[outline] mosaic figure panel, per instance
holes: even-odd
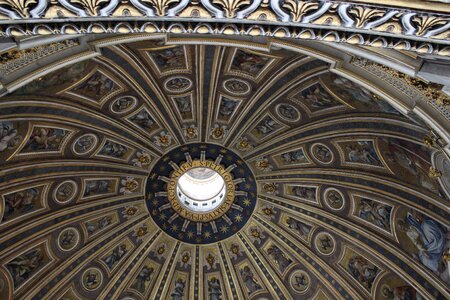
[[[107,75],[100,71],[96,71],[86,79],[73,88],[71,92],[100,103],[107,97],[120,89],[120,86],[116,83]]]
[[[59,184],[55,189],[53,193],[53,197],[56,202],[61,203],[65,203],[70,201],[75,198],[78,192],[78,186],[76,182],[72,180],[68,180]]]
[[[220,99],[218,111],[217,115],[217,119],[224,122],[229,122],[235,113],[241,101],[228,98],[229,97],[222,96]]]
[[[41,244],[41,245],[25,252],[19,255],[4,265],[10,274],[13,280],[15,291],[28,280],[36,274],[46,266],[51,260],[51,258],[45,247],[45,244]]]
[[[118,217],[114,214],[108,214],[108,215],[90,220],[84,223],[84,226],[86,230],[89,237],[102,231],[109,227],[118,222]]]
[[[393,210],[393,206],[377,201],[365,197],[357,196],[353,196],[353,214],[365,222],[369,223],[390,233],[391,231],[391,218]]]
[[[142,267],[136,275],[134,280],[132,282],[130,288],[135,290],[139,292],[140,294],[145,295],[148,293],[150,288],[154,285],[159,272],[161,266],[152,260],[147,258],[144,263]]]
[[[176,271],[173,277],[175,279],[169,291],[169,294],[172,300],[179,300],[188,299],[189,297],[189,278],[187,273]]]
[[[58,237],[58,247],[64,251],[70,251],[77,247],[80,241],[80,234],[79,232],[76,228],[70,227],[61,231],[61,232]]]
[[[340,108],[345,108],[345,106],[325,89],[322,84],[316,83],[300,91],[295,95],[293,96],[294,100],[300,104],[302,104],[307,108],[310,113],[316,113],[325,110]]]
[[[288,215],[283,215],[281,219],[282,220],[281,222],[282,226],[287,227],[287,229],[295,235],[306,241],[308,241],[311,234],[313,230],[313,226],[305,222]]]
[[[22,217],[26,215],[30,214],[44,208],[44,198],[46,194],[46,186],[34,186],[36,187],[27,188],[23,189],[13,192],[2,195],[4,211],[1,219],[1,223],[5,223]]]
[[[64,144],[71,132],[71,131],[64,129],[52,127],[42,126],[34,126],[32,130],[31,134],[27,142],[21,151],[21,154],[31,153],[50,152],[59,152],[62,148]]]
[[[193,105],[192,100],[192,96],[190,93],[189,95],[181,96],[172,98],[177,108],[182,120],[193,120],[194,118]]]
[[[343,209],[345,204],[345,200],[344,196],[341,191],[338,190],[334,188],[328,188],[324,193],[324,201],[327,206],[333,210],[339,210]]]
[[[165,81],[164,86],[167,91],[174,93],[180,93],[188,91],[192,86],[193,84],[191,80],[189,78],[185,77],[172,77]]]
[[[334,74],[331,74],[325,77],[328,85],[331,90],[335,93],[347,101],[352,104],[352,106],[358,107],[363,110],[369,110],[381,112],[396,115],[401,115],[398,111],[387,102],[383,100],[360,85],[348,79]]]
[[[424,266],[448,284],[450,284],[450,280],[448,272],[449,268],[444,262],[444,258],[449,248],[450,243],[449,232],[449,228],[441,224],[435,220],[419,212],[413,210],[400,213],[397,220],[397,232],[401,246]]]
[[[418,185],[425,189],[438,194],[440,190],[438,181],[429,176],[429,170],[432,165],[431,162],[431,157],[433,150],[427,148],[418,144],[393,138],[381,139],[381,145],[383,154],[390,169],[396,174],[401,174],[403,180],[412,184]]]
[[[366,290],[371,293],[375,280],[381,271],[381,269],[365,257],[357,252],[349,248],[345,248],[344,256],[339,263],[353,278],[357,282]]]
[[[137,100],[135,97],[131,96],[121,96],[116,99],[111,103],[110,110],[114,113],[118,114],[122,114],[131,111],[137,104]]]
[[[330,148],[323,144],[315,143],[317,144],[313,144],[311,148],[311,152],[314,158],[320,163],[325,164],[329,164],[333,162],[334,158],[333,153],[330,149]]]
[[[303,149],[304,148],[299,148],[301,149],[286,152],[282,153],[278,156],[275,156],[274,160],[275,159],[279,165],[284,166],[295,166],[309,164],[310,162]]]
[[[321,232],[316,236],[315,241],[315,246],[318,251],[323,255],[331,255],[334,251],[336,248],[336,242],[332,235],[331,234],[325,232]]]
[[[286,195],[291,198],[304,200],[307,201],[317,203],[317,187],[313,186],[304,186],[296,185],[298,186],[290,185],[286,185],[285,187],[286,191]]]
[[[177,46],[173,47],[170,47],[156,50],[146,51],[156,65],[160,71],[162,73],[169,70],[178,69],[186,69],[187,67],[185,53],[183,46]]]
[[[262,140],[267,138],[272,135],[276,132],[282,129],[282,125],[275,120],[274,118],[269,115],[267,115],[257,123],[255,127],[252,129],[250,133],[258,140]]]
[[[90,291],[94,291],[96,290],[102,285],[103,281],[103,274],[100,269],[96,268],[88,268],[82,275],[82,285],[86,290]]]
[[[20,145],[23,140],[23,136],[19,132],[19,128],[20,124],[19,122],[5,121],[0,120],[0,161],[5,154],[9,153],[14,150]]]
[[[243,80],[235,78],[231,79],[229,79],[224,81],[223,86],[226,91],[230,94],[240,96],[245,95],[250,92],[251,88],[250,84],[247,82]]]
[[[116,189],[117,181],[114,179],[89,179],[84,181],[84,185],[83,198],[94,197],[115,193]]]
[[[249,297],[251,297],[255,295],[259,292],[265,291],[264,290],[264,288],[259,278],[255,273],[255,272],[251,266],[248,262],[245,262],[238,266],[237,267],[237,271],[243,287]]]
[[[254,52],[246,51],[238,49],[234,54],[231,64],[231,70],[245,73],[253,77],[257,77],[268,65],[272,61],[269,57],[258,54]]]
[[[276,110],[277,114],[282,118],[280,119],[290,122],[295,122],[299,120],[301,116],[299,110],[292,105],[286,103],[282,103],[276,106]]]
[[[72,148],[74,153],[78,155],[82,155],[86,154],[90,152],[97,146],[98,142],[98,137],[94,134],[92,134],[88,133],[90,134],[85,134],[78,138],[73,144]]]
[[[300,294],[304,294],[308,289],[310,287],[311,281],[309,275],[303,270],[296,270],[290,277],[290,285],[294,290],[295,291]]]
[[[374,141],[368,140],[357,140],[353,141],[337,142],[341,148],[342,154],[342,158],[346,163],[353,164],[365,165],[377,167],[384,167],[382,162],[375,146]]]
[[[129,120],[139,128],[148,133],[152,133],[160,127],[158,125],[154,119],[150,114],[147,109],[144,108],[130,117]]]
[[[262,248],[265,250],[263,250],[266,254],[269,261],[274,265],[276,270],[283,276],[291,265],[293,264],[293,260],[286,254],[286,251],[281,249],[280,246],[276,245],[272,242],[270,242],[265,246]]]
[[[131,249],[131,242],[127,241],[126,241],[113,248],[111,252],[110,252],[100,260],[107,266],[109,270],[113,270],[124,258],[124,257],[128,255]]]
[[[59,69],[35,80],[19,89],[14,93],[19,94],[32,94],[37,91],[46,91],[51,90],[55,88],[61,90],[61,86],[65,86],[73,84],[79,81],[84,75],[91,67],[91,61],[87,60],[84,60]]]
[[[115,159],[127,160],[133,150],[122,144],[115,142],[111,140],[106,140],[106,141],[98,153],[98,155]]]

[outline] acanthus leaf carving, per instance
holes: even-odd
[[[300,21],[304,15],[305,15],[311,11],[316,10],[319,8],[319,3],[317,2],[304,1],[292,0],[286,0],[282,6],[282,7],[287,9],[290,13],[292,20],[292,21],[297,22],[301,22]]]
[[[450,19],[446,19],[438,17],[423,15],[419,16],[415,15],[417,16],[412,17],[411,23],[417,28],[416,35],[421,36],[425,35],[428,31],[433,29],[438,26],[448,24],[450,21]]]
[[[30,17],[30,10],[34,4],[37,4],[37,0],[1,0],[0,2],[0,6],[4,6],[2,8],[6,14],[10,15],[10,17],[15,18],[14,15],[16,15],[22,18],[26,18]],[[13,14],[6,12],[9,11],[13,13]],[[3,8],[6,6],[8,8]]]
[[[102,17],[108,16],[113,9],[119,4],[119,0],[58,0],[62,5],[71,11],[77,13],[80,17],[97,16],[104,16]]]
[[[241,6],[245,6],[251,4],[251,0],[214,0],[211,2],[221,7],[225,12],[227,18],[234,18],[236,15],[236,13]]]
[[[356,6],[349,9],[349,14],[353,16],[355,18],[356,22],[356,27],[359,28],[363,27],[366,23],[374,19],[375,18],[381,17],[386,13],[382,10],[369,8],[360,6]]]
[[[180,2],[180,0],[142,0],[142,2],[147,3],[148,3],[156,10],[156,14],[159,16],[165,16],[166,14],[167,9],[168,11],[169,6]]]

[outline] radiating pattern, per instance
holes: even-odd
[[[252,49],[200,44],[174,45],[154,40],[104,47],[101,56],[64,67],[45,76],[0,99],[0,298],[5,299],[408,299],[448,299],[450,294],[448,260],[450,240],[449,233],[448,193],[430,172],[439,149],[423,144],[429,129],[411,117],[402,115],[385,101],[364,87],[330,72],[328,63],[283,49],[264,52]],[[169,161],[183,162],[187,153],[198,158],[202,151],[228,165],[236,164],[235,178],[248,178],[236,184],[240,200],[220,221],[192,226],[173,214],[170,207],[161,207],[152,193],[165,189],[157,174],[168,173]],[[195,144],[209,146],[193,150]]]

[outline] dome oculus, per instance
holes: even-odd
[[[153,220],[168,234],[185,242],[197,244],[205,244],[222,240],[236,233],[245,225],[252,214],[256,203],[256,183],[253,174],[248,166],[240,157],[230,150],[217,145],[209,144],[189,144],[170,151],[161,158],[154,166],[147,184],[147,204]]]
[[[176,195],[181,204],[185,206],[186,208],[195,212],[208,212],[212,211],[225,201],[226,194],[226,190],[225,182],[221,175],[212,169],[205,167],[200,167],[187,170],[178,180],[176,188]]]
[[[221,165],[212,161],[203,159],[195,159],[195,160],[182,163],[172,174],[168,186],[168,199],[171,204],[173,209],[181,216],[192,221],[208,222],[216,219],[220,217],[229,210],[234,201],[235,192],[235,187],[233,181],[233,176]]]

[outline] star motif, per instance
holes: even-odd
[[[162,226],[163,229],[166,230],[168,229],[168,227],[166,223],[165,222]]]
[[[246,206],[250,206],[251,202],[250,199],[246,198],[243,200],[243,204]]]
[[[244,185],[246,189],[250,189],[251,187],[252,186],[248,183],[247,183]]]
[[[179,239],[183,239],[184,237],[185,236],[181,233],[179,233],[178,236]]]
[[[242,215],[238,213],[234,218],[236,222],[241,222],[242,220]]]
[[[159,218],[162,222],[163,221],[167,218],[165,214],[163,213],[162,212],[159,216]]]
[[[158,201],[156,198],[152,201],[152,205],[155,206],[157,206],[159,202]]]
[[[152,215],[155,216],[158,214],[158,211],[155,209],[152,210]]]
[[[239,168],[238,171],[238,173],[242,175],[243,173],[244,175],[245,171],[243,168]]]
[[[173,224],[171,227],[171,230],[174,232],[178,231],[178,225],[177,224]]]
[[[201,237],[197,237],[196,240],[197,243],[201,243],[202,240]]]
[[[227,150],[226,149],[222,149],[219,151],[223,154],[227,153]]]
[[[228,232],[228,226],[224,225],[222,225],[220,229],[222,233],[224,233]]]
[[[208,231],[207,230],[204,234],[205,239],[206,238],[210,238],[211,237],[211,233]]]
[[[158,189],[159,184],[156,182],[155,181],[152,185],[152,188],[156,189],[157,187]]]
[[[150,176],[151,181],[152,180],[155,180],[157,178],[157,174],[156,173],[152,173]]]
[[[166,165],[161,165],[159,168],[160,171],[164,171],[166,169]]]
[[[187,232],[187,238],[189,239],[193,238],[194,234],[192,231],[188,231],[190,232]]]

